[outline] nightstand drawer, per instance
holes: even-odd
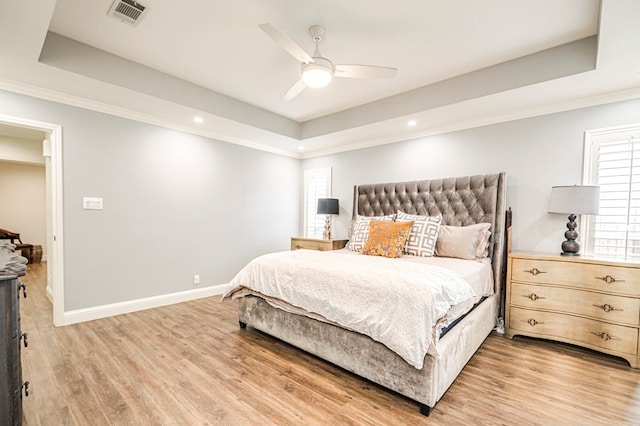
[[[511,275],[513,281],[562,285],[611,293],[635,296],[640,296],[640,269],[636,268],[597,264],[529,259],[517,259],[513,259]]]
[[[291,250],[303,249],[324,251],[328,251],[341,249],[345,247],[348,240],[338,240],[330,239],[332,240],[317,239],[297,237],[293,237],[291,240]]]
[[[292,243],[291,250],[299,249],[320,250],[330,250],[331,246],[325,243],[317,241],[303,240],[297,239],[294,243],[293,239],[291,245]]]
[[[630,355],[637,355],[638,341],[638,328],[609,324],[594,320],[562,314],[549,312],[521,309],[522,308],[510,307],[510,327],[527,335],[556,339],[597,349],[602,349]]]
[[[596,319],[636,326],[640,326],[640,299],[577,290],[568,288],[517,283],[513,282],[511,287],[510,298],[510,305],[526,308],[557,311],[586,316]]]

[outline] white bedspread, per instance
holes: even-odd
[[[404,262],[377,256],[351,255],[337,251],[326,252],[307,250],[298,250],[269,254],[256,258],[240,271],[230,283],[233,288],[223,296],[235,298],[254,293],[265,297],[268,302],[278,306],[278,301],[297,307],[354,331],[367,335],[395,352],[416,369],[422,369],[424,358],[432,343],[432,330],[437,321],[446,314],[450,307],[475,297],[475,293],[468,283],[451,270],[427,264]]]

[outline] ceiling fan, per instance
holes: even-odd
[[[265,23],[258,26],[286,51],[301,63],[301,77],[284,95],[283,100],[288,101],[294,98],[307,87],[318,88],[324,87],[330,83],[332,77],[355,78],[388,78],[396,75],[396,68],[367,65],[346,65],[334,64],[328,59],[322,56],[318,48],[319,42],[325,37],[325,28],[319,25],[314,25],[309,28],[309,33],[315,43],[315,51],[312,57],[296,43],[269,23]]]

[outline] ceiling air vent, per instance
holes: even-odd
[[[133,26],[136,26],[145,14],[147,8],[134,0],[115,0],[109,10],[107,14],[108,15],[120,20]]]

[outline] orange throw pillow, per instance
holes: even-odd
[[[368,255],[384,256],[391,258],[396,258],[401,256],[407,239],[413,223],[412,221],[404,222],[394,222],[371,220],[369,228],[369,234],[363,249],[362,253]]]

